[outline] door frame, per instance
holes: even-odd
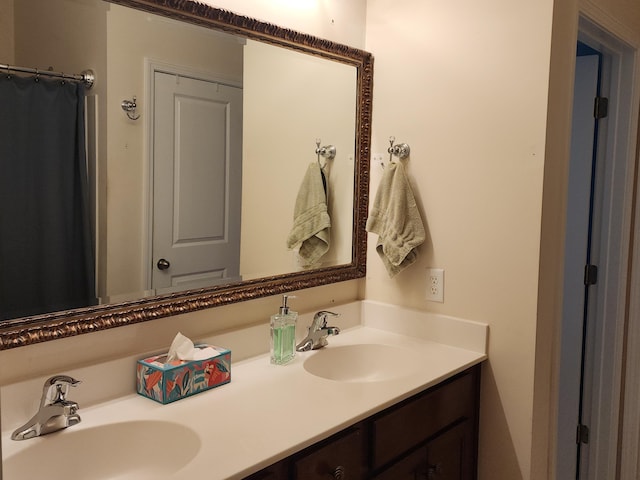
[[[637,384],[640,368],[628,354],[637,354],[640,345],[640,336],[630,337],[627,332],[633,327],[638,328],[639,304],[632,294],[633,280],[640,271],[632,262],[632,253],[639,251],[631,245],[634,240],[634,203],[638,186],[635,180],[637,159],[639,90],[637,86],[640,79],[640,65],[636,58],[640,39],[638,34],[626,29],[603,11],[588,3],[582,7],[579,25],[579,40],[598,43],[606,58],[612,64],[605,66],[612,74],[608,80],[611,97],[616,96],[617,101],[610,105],[610,121],[608,125],[605,178],[605,197],[609,199],[610,223],[601,224],[600,243],[594,246],[600,250],[600,257],[616,258],[602,279],[607,284],[597,296],[597,318],[610,318],[611,322],[595,331],[594,357],[599,359],[594,376],[599,383],[591,389],[601,400],[599,414],[594,420],[603,424],[610,421],[610,428],[589,448],[597,452],[590,452],[589,478],[638,478],[638,439],[640,435],[639,409],[640,391]],[[627,445],[635,438],[635,449],[622,453],[621,445]],[[636,418],[635,424],[630,421],[634,414]],[[632,310],[633,302],[637,310]]]
[[[629,282],[627,287],[628,307],[625,329],[625,353],[624,390],[622,400],[623,407],[621,417],[620,448],[618,452],[619,460],[619,479],[634,479],[640,477],[640,341],[640,297],[631,293],[640,291],[640,236],[637,232],[640,227],[640,199],[638,193],[640,186],[638,175],[638,162],[636,157],[636,163],[634,183],[636,188],[635,192],[633,221],[630,241],[632,250],[629,268]]]
[[[594,170],[594,146],[602,147],[597,141],[596,133],[600,132],[599,120],[594,119],[593,112],[594,99],[599,92],[602,54],[592,48],[592,52],[576,53],[574,83],[571,146],[568,174],[568,189],[566,214],[561,350],[558,393],[559,397],[557,431],[558,458],[556,464],[556,477],[564,479],[575,479],[577,470],[576,460],[579,448],[581,455],[585,454],[576,443],[576,427],[581,418],[582,392],[582,370],[585,311],[585,302],[590,298],[582,281],[584,266],[590,256],[589,249],[591,201],[594,194],[592,177],[596,177]],[[594,286],[590,286],[588,291],[593,292]]]
[[[606,161],[599,161],[597,193],[602,200],[601,209],[595,213],[596,231],[594,235],[594,264],[602,263],[602,259],[608,259],[599,273],[599,287],[590,310],[592,321],[590,349],[593,377],[589,394],[600,406],[588,421],[599,435],[592,435],[588,452],[589,476],[584,478],[615,478],[620,466],[618,446],[624,432],[619,423],[628,413],[623,407],[622,398],[628,394],[638,399],[638,391],[632,392],[624,388],[623,375],[629,376],[629,364],[625,373],[625,335],[627,330],[629,278],[634,190],[634,172],[636,159],[638,89],[634,86],[638,78],[638,63],[635,59],[636,51],[623,28],[602,11],[590,4],[585,4],[580,11],[578,40],[603,53],[603,72],[608,71],[611,75],[602,79],[608,86],[606,93],[610,98],[608,125],[599,135],[599,142],[605,146],[604,151],[599,152],[598,159],[606,158]],[[640,375],[640,368],[634,374]]]
[[[620,397],[622,389],[622,349],[624,333],[626,270],[629,248],[625,232],[629,229],[628,215],[617,216],[614,212],[627,210],[628,201],[626,175],[629,167],[627,149],[629,123],[631,116],[628,108],[630,89],[621,87],[624,78],[623,49],[609,37],[593,29],[593,24],[580,18],[578,39],[602,53],[602,95],[609,98],[609,114],[605,122],[600,121],[596,162],[594,195],[596,199],[593,216],[591,263],[598,266],[598,283],[591,291],[587,308],[589,321],[585,332],[585,379],[582,393],[584,401],[583,423],[589,427],[591,432],[589,443],[582,449],[580,472],[580,479],[614,478],[616,472],[620,405]]]
[[[624,387],[622,394],[622,401],[619,439],[621,447],[618,451],[618,479],[623,480],[640,478],[640,297],[632,293],[640,291],[640,171],[640,119],[636,110],[634,137],[637,143],[634,158],[634,171],[629,176],[633,186],[633,199],[631,207],[631,223],[629,235],[630,252],[627,273],[628,282],[626,286],[627,311],[626,311],[623,353],[625,361],[623,373]],[[634,86],[640,81],[640,62],[636,62],[634,74]],[[640,46],[640,32],[633,43],[634,53],[637,57]]]
[[[144,83],[146,87],[144,101],[147,106],[143,124],[145,141],[143,159],[143,221],[144,229],[141,248],[142,254],[142,273],[146,291],[151,290],[153,269],[152,245],[153,233],[153,174],[154,146],[153,137],[154,133],[153,122],[155,112],[154,99],[155,95],[154,80],[156,72],[166,73],[172,75],[217,83],[239,88],[243,87],[242,78],[221,74],[214,72],[171,63],[150,58],[144,58],[144,70],[145,74]]]

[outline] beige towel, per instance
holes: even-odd
[[[390,277],[394,276],[415,261],[417,257],[416,248],[424,242],[426,235],[422,220],[412,191],[403,166],[400,162],[390,164],[386,167],[375,198],[366,226],[367,231],[379,234],[376,249],[384,264]]]
[[[302,266],[307,267],[314,264],[329,250],[330,242],[330,219],[327,207],[327,199],[323,183],[323,179],[319,164],[314,162],[309,165],[299,189],[294,210],[294,223],[287,240],[287,248],[292,249],[299,246],[299,255]]]

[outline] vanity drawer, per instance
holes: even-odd
[[[330,438],[327,442],[322,443],[317,449],[307,451],[293,462],[293,480],[325,480],[329,478],[361,479],[365,477],[366,469],[366,457],[365,440],[362,428],[358,427],[348,430],[345,434]],[[339,470],[343,476],[339,476]]]
[[[392,460],[435,434],[442,429],[463,418],[473,418],[475,409],[476,384],[474,375],[466,373],[449,382],[428,391],[401,404],[375,418],[372,422],[372,463],[373,468],[379,468]]]

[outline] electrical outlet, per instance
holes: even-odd
[[[437,302],[444,303],[444,270],[436,268],[429,268],[427,271],[427,294],[426,296],[427,300]]]

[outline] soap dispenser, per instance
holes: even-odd
[[[282,305],[278,313],[271,316],[270,327],[270,360],[272,364],[283,365],[291,361],[294,357],[296,352],[295,348],[296,344],[295,330],[298,313],[289,309],[288,302],[288,298],[296,298],[293,296],[283,295]]]

